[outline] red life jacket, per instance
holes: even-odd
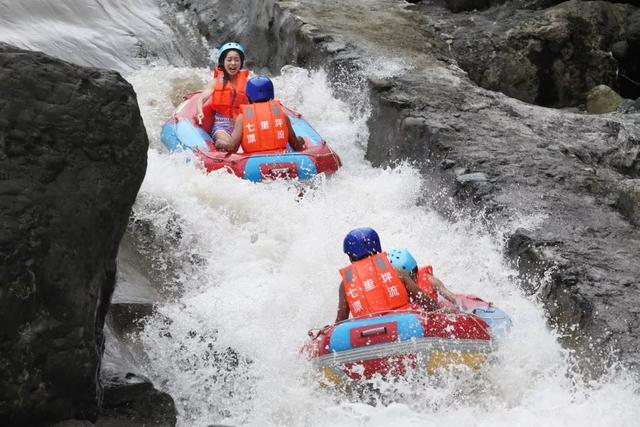
[[[433,270],[432,266],[428,265],[419,269],[417,275],[417,284],[419,288],[433,300],[436,301],[438,300],[438,295],[431,282],[429,277],[433,276]]]
[[[272,151],[285,151],[289,138],[289,133],[285,114],[281,104],[278,100],[272,100],[267,102],[262,102],[241,106],[243,128],[241,145],[245,153]]]
[[[382,252],[355,262],[340,270],[346,297],[352,317],[362,316],[376,312],[397,309],[410,309],[408,293],[405,286],[389,261],[386,253]]]
[[[249,75],[249,71],[245,69],[240,70],[237,75],[235,81],[235,85],[228,81],[224,83],[224,72],[215,67],[214,72],[214,76],[215,82],[211,105],[214,111],[220,114],[228,117],[235,118],[240,114],[240,105],[249,103],[246,93],[246,86]]]

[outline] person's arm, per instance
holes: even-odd
[[[429,278],[429,279],[433,287],[437,293],[441,295],[457,307],[461,305],[460,304],[456,295],[446,288],[442,281],[432,275]]]
[[[197,119],[199,124],[201,124],[204,117],[203,110],[203,105],[206,100],[211,96],[214,90],[215,80],[210,83],[207,86],[198,96],[196,105],[197,109]]]
[[[407,272],[397,267],[396,271],[399,277],[405,286],[409,295],[412,300],[417,302],[424,308],[429,311],[431,311],[439,309],[437,302],[431,299],[428,295],[423,292],[409,275]]]
[[[339,288],[339,300],[337,314],[335,322],[336,323],[349,319],[349,307],[347,301],[343,283],[341,281]]]
[[[239,114],[234,124],[234,128],[230,138],[227,143],[218,139],[215,143],[215,147],[222,151],[232,152],[236,152],[240,145],[242,138],[242,114]]]
[[[288,128],[289,140],[288,142],[294,151],[301,151],[305,148],[305,144],[304,140],[296,135],[292,125],[289,117],[285,115],[286,123]]]

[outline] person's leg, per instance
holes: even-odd
[[[226,130],[218,129],[220,130],[215,131],[214,135],[213,135],[215,143],[216,142],[220,142],[223,146],[227,146],[230,144],[231,136]]]
[[[212,131],[213,138],[216,146],[224,149],[228,149],[231,145],[231,135],[233,132],[233,126],[230,118],[217,114],[216,114],[215,118],[215,122]]]

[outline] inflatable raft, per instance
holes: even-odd
[[[241,178],[256,182],[268,179],[293,178],[304,180],[312,178],[321,172],[329,175],[335,172],[341,165],[340,159],[321,137],[298,113],[285,108],[285,112],[289,117],[296,135],[304,138],[305,148],[301,151],[294,151],[288,146],[286,150],[276,152],[254,153],[249,154],[239,153],[230,153],[216,150],[210,132],[213,126],[213,116],[209,99],[203,107],[205,118],[200,125],[196,119],[197,112],[196,105],[198,92],[186,97],[163,126],[161,133],[161,141],[165,147],[171,151],[192,150],[208,173],[223,168]]]
[[[492,338],[498,339],[503,337],[511,330],[512,322],[509,316],[501,309],[495,306],[493,303],[485,301],[475,295],[467,294],[455,294],[464,306],[462,312],[476,316],[483,320],[488,326],[488,331]],[[448,300],[439,295],[438,305],[443,308],[456,309]]]
[[[403,376],[411,369],[419,369],[431,373],[440,368],[455,365],[464,365],[478,370],[485,361],[488,354],[494,349],[496,336],[506,333],[511,326],[511,320],[502,310],[472,295],[459,295],[465,304],[467,312],[453,312],[391,311],[348,320],[322,329],[309,331],[310,338],[302,348],[302,352],[329,383],[340,385],[352,381],[366,380],[378,375],[385,378]],[[444,307],[449,303],[441,299],[440,304]]]

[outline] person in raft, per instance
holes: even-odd
[[[395,268],[390,262],[386,253],[382,251],[379,237],[376,231],[371,228],[357,228],[349,232],[346,236],[343,243],[343,251],[349,258],[352,264],[339,270],[342,278],[339,288],[339,299],[336,323],[347,320],[350,314],[354,317],[358,317],[382,311],[412,309],[419,308],[430,311],[439,309],[437,301],[422,291],[406,271],[401,268]]]
[[[465,309],[463,301],[458,299],[454,293],[447,289],[442,281],[433,275],[433,269],[431,265],[427,265],[423,267],[419,268],[415,259],[410,252],[403,248],[393,249],[388,251],[387,255],[390,262],[396,269],[401,269],[409,274],[412,279],[424,293],[425,293],[433,300],[438,301],[438,295],[442,295],[445,299],[455,306],[464,310]]]
[[[231,136],[228,140],[215,140],[215,148],[223,151],[236,152],[240,145],[245,153],[286,151],[288,143],[295,152],[304,149],[304,140],[295,134],[289,118],[285,113],[283,107],[279,101],[274,98],[274,89],[272,81],[264,76],[254,76],[247,82],[246,91],[250,104],[241,106],[240,113],[236,118]]]
[[[197,100],[197,121],[201,125],[204,118],[203,105],[211,96],[211,106],[214,112],[214,123],[211,133],[214,141],[219,141],[224,144],[228,144],[233,130],[233,124],[240,111],[240,105],[249,103],[246,93],[246,86],[250,72],[243,68],[245,59],[245,53],[243,48],[240,44],[231,42],[221,46],[217,66],[213,72],[214,80],[202,91]]]

